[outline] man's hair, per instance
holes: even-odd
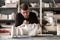
[[[22,3],[20,7],[22,10],[28,10],[29,8],[28,4],[24,3]]]

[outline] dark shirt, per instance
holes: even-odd
[[[33,24],[34,23],[38,24],[39,22],[37,17],[35,13],[31,12],[29,14],[29,18],[26,19],[26,17],[25,19],[21,13],[19,13],[16,15],[15,26],[16,27],[22,24],[24,20],[30,21],[29,22],[29,24]]]

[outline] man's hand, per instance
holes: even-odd
[[[25,20],[22,22],[24,23],[17,27],[23,27],[27,24],[28,24],[30,23],[26,20]]]
[[[29,23],[26,19],[25,21],[24,19],[23,24],[29,24]]]

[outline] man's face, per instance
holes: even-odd
[[[28,18],[29,14],[29,10],[22,10],[21,8],[21,14],[25,17],[23,18]]]

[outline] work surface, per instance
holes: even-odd
[[[60,40],[60,36],[49,36],[45,37],[23,37],[17,38],[19,37],[14,38],[8,37],[0,37],[0,40]]]

